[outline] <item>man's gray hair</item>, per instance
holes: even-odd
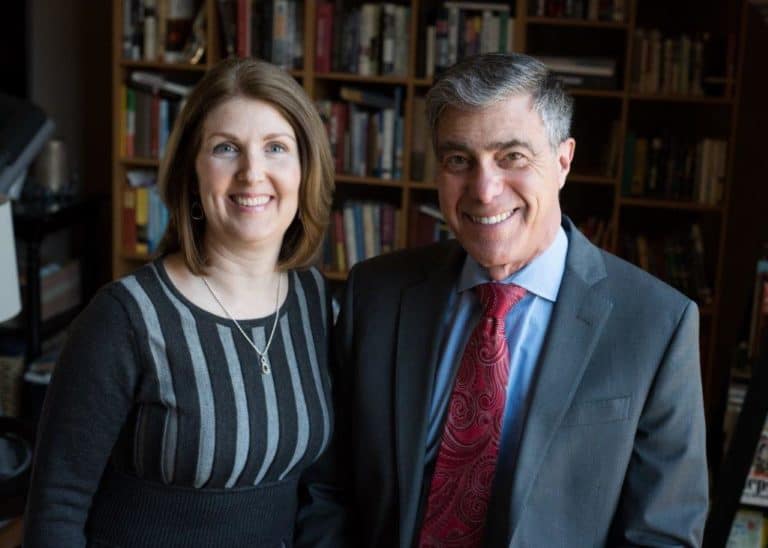
[[[551,74],[543,63],[528,55],[516,53],[507,54],[489,53],[470,57],[459,62],[439,77],[426,96],[426,110],[427,120],[432,136],[433,144],[436,144],[436,131],[439,118],[446,107],[453,107],[461,109],[481,109],[512,96],[532,95],[533,109],[541,118],[548,138],[553,149],[569,137],[573,110],[573,98],[567,94],[559,80]]]

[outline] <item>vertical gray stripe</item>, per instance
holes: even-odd
[[[305,336],[312,374],[320,403],[323,419],[323,440],[319,451],[318,456],[324,451],[327,445],[330,433],[329,403],[327,399],[330,395],[325,393],[321,379],[320,372],[317,360],[316,350],[310,322],[306,297],[297,274],[294,272],[296,289],[304,332]],[[325,334],[327,338],[331,334]],[[325,328],[323,325],[323,332]]]
[[[248,405],[240,363],[236,350],[231,328],[220,325],[217,325],[219,335],[226,359],[233,390],[236,413],[236,432],[235,455],[232,471],[225,485],[226,488],[231,488],[235,483],[244,469],[249,449],[250,438],[249,434],[250,430],[249,426]]]
[[[295,451],[288,465],[279,478],[281,481],[289,473],[305,454],[308,443],[309,435],[309,420],[306,402],[299,373],[293,342],[291,338],[289,323],[287,316],[283,316],[280,321],[280,329],[285,348],[286,359],[288,363],[296,410],[297,418],[297,437]]]
[[[309,269],[315,280],[317,286],[321,309],[323,325],[323,329],[326,329],[328,324],[327,319],[326,303],[325,286],[322,276],[317,269],[313,267]],[[298,282],[298,276],[297,279]]]
[[[273,376],[272,374],[261,374],[259,368],[259,373],[261,378],[265,396],[266,422],[266,449],[264,459],[256,478],[253,484],[259,484],[267,472],[272,463],[277,452],[280,428],[276,397]],[[252,339],[258,348],[263,348],[266,344],[264,330],[262,327],[255,327],[252,331]]]
[[[198,451],[194,482],[193,486],[200,489],[209,479],[212,471],[215,447],[215,413],[213,393],[210,378],[201,343],[196,327],[196,322],[190,310],[174,296],[156,272],[162,288],[166,295],[177,310],[181,317],[181,325],[189,352],[198,396],[200,419],[200,427]]]
[[[163,482],[168,484],[173,482],[174,476],[175,456],[177,441],[176,437],[177,433],[176,424],[178,419],[176,399],[166,352],[166,346],[163,338],[157,311],[144,290],[133,275],[120,281],[136,301],[146,327],[149,341],[149,346],[153,361],[158,382],[159,398],[166,409],[165,427],[163,433],[161,463],[161,474]]]

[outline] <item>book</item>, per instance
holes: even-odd
[[[328,2],[324,2],[317,7],[317,23],[316,38],[315,61],[315,70],[318,72],[330,72],[332,68],[333,34],[334,10],[334,5]]]
[[[765,530],[765,519],[762,513],[756,510],[740,509],[736,512],[727,543],[725,548],[764,548],[766,539]]]
[[[236,53],[237,36],[236,9],[236,5],[235,0],[217,0],[217,6],[222,37],[224,44],[224,48],[226,57],[233,57]]]
[[[161,91],[183,99],[191,93],[193,86],[183,84],[169,80],[159,74],[142,71],[132,71],[129,78],[132,83],[145,86],[149,89],[155,91]]]
[[[742,504],[749,504],[757,506],[768,507],[768,429],[764,424],[745,483],[741,498]]]
[[[369,107],[381,109],[394,108],[395,104],[395,98],[390,95],[358,88],[353,88],[346,86],[342,86],[339,91],[339,95],[343,100]]]

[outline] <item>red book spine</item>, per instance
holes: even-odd
[[[315,63],[317,72],[331,72],[331,62],[333,42],[333,16],[334,6],[330,3],[323,3],[318,6],[317,11],[317,30],[316,59]]]
[[[237,56],[242,58],[251,56],[251,0],[237,0],[236,21],[236,52]]]
[[[136,194],[135,189],[129,187],[124,189],[123,197],[122,220],[122,247],[124,252],[134,253],[136,248],[136,216],[135,212],[136,206]]]
[[[340,102],[334,102],[332,106],[331,127],[331,136],[330,140],[335,146],[334,152],[335,168],[336,172],[340,173],[344,172],[345,158],[345,138],[348,126],[348,105]]]

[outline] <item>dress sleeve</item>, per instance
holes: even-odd
[[[38,429],[37,444],[25,520],[25,546],[30,548],[59,546],[78,547],[86,545],[85,526],[93,496],[116,441],[131,409],[139,370],[133,332],[126,309],[108,288],[98,293],[72,326],[68,340],[57,363],[45,400]]]

